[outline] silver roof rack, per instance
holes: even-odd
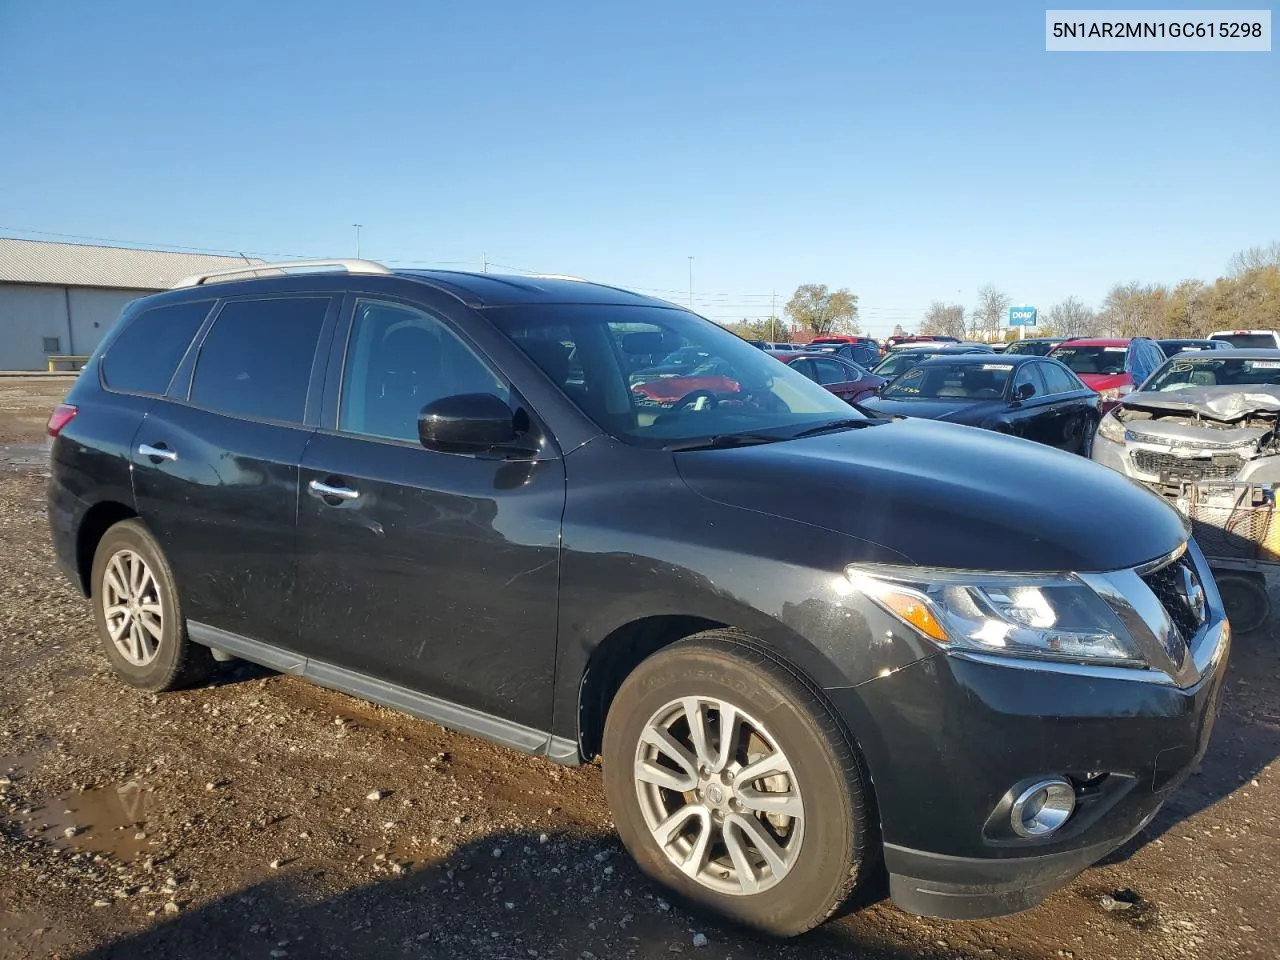
[[[211,281],[220,281],[240,276],[285,275],[287,271],[302,268],[324,268],[339,269],[354,274],[389,275],[394,272],[382,264],[373,261],[360,259],[317,259],[249,264],[235,268],[196,274],[183,278],[174,284],[174,288],[189,287],[203,285]]]

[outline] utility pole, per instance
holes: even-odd
[[[355,232],[356,254],[357,259],[361,259],[361,234],[362,224],[357,223],[353,225]]]
[[[693,256],[688,256],[688,275],[689,279],[688,294],[688,306],[691,311],[693,308]]]
[[[776,341],[776,288],[771,293],[771,340]]]
[[[482,272],[487,274],[488,268],[487,253],[482,252]]]

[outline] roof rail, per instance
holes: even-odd
[[[317,259],[277,262],[267,262],[228,269],[196,274],[183,278],[174,284],[174,288],[190,287],[203,285],[212,280],[219,281],[248,274],[256,276],[264,272],[281,274],[290,269],[327,267],[341,269],[353,274],[389,275],[394,272],[382,264],[373,261],[360,259]]]

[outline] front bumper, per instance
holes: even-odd
[[[1128,440],[1120,443],[1096,433],[1090,458],[1167,495],[1176,495],[1181,482],[1248,482],[1271,483],[1280,482],[1280,456],[1254,456],[1252,447],[1188,449],[1184,452],[1167,445]],[[1147,454],[1145,461],[1154,469],[1141,469],[1135,458]],[[1170,468],[1163,472],[1157,467],[1162,463]]]
[[[878,802],[892,899],[905,911],[940,917],[971,920],[1030,908],[1144,828],[1207,749],[1220,698],[1231,636],[1215,589],[1208,616],[1187,654],[1195,669],[1195,682],[1181,686],[1171,677],[1156,681],[1149,672],[942,653],[861,685],[826,691],[862,746]],[[1064,775],[1077,785],[1077,808],[1062,830],[1045,839],[1021,839],[1008,826],[1009,797],[1033,780]]]

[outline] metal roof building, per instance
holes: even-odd
[[[0,370],[45,370],[50,356],[81,356],[90,354],[127,302],[169,287],[190,274],[264,261],[258,259],[127,248],[0,238]]]

